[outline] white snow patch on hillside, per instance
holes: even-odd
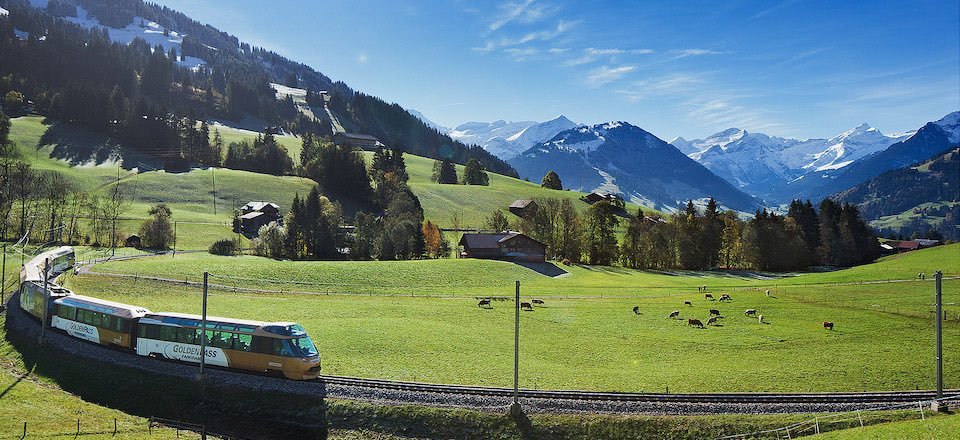
[[[200,58],[188,56],[181,60],[183,35],[173,31],[168,31],[157,23],[138,17],[134,17],[132,23],[123,28],[119,29],[103,25],[93,17],[89,16],[84,8],[77,6],[77,17],[62,17],[67,21],[89,29],[97,27],[107,29],[111,41],[128,45],[136,38],[143,38],[151,48],[160,45],[166,53],[175,48],[178,55],[177,64],[182,67],[195,71],[199,70],[206,62]],[[32,0],[33,7],[38,7],[35,0]],[[44,1],[42,7],[46,7],[46,1]],[[143,27],[139,26],[143,21]],[[165,31],[169,35],[164,35]]]
[[[947,132],[948,140],[952,143],[956,143],[960,142],[960,112],[952,112],[934,123]]]
[[[3,8],[0,8],[0,16],[4,16],[9,15],[9,11]]]
[[[295,103],[298,104],[305,105],[306,101],[307,91],[304,89],[290,87],[276,83],[270,83],[270,86],[276,91],[276,99],[281,100],[286,98],[286,96],[290,96]]]

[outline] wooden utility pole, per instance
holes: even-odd
[[[215,168],[211,167],[212,180],[213,194],[213,212],[215,216],[217,213],[217,204],[216,206],[217,200],[216,190],[215,179]]]
[[[207,328],[207,305],[208,283],[208,272],[204,272],[203,277],[203,290],[202,307],[201,340],[200,367],[200,371],[198,379],[201,381],[205,380],[204,372],[205,362],[205,356]]]
[[[177,243],[177,221],[175,221],[174,224],[174,237],[173,244],[172,257],[175,257],[176,253]]]
[[[936,294],[936,382],[936,395],[937,399],[943,398],[943,382],[942,369],[943,365],[942,352],[942,322],[943,318],[942,305],[942,272],[938,270],[935,274]]]
[[[47,326],[48,311],[49,305],[49,290],[48,292],[49,266],[50,261],[49,258],[45,260],[43,274],[44,274],[43,281],[43,293],[42,291],[43,300],[42,319],[40,336],[38,342],[42,345],[45,334],[45,330]]]
[[[513,402],[511,406],[511,413],[515,415],[519,414],[521,410],[518,398],[519,398],[519,328],[520,306],[520,281],[516,280],[515,297],[515,334],[514,367],[514,379]]]

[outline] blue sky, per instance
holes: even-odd
[[[160,0],[164,4],[240,38],[306,64],[354,88],[420,111],[435,122],[449,126],[475,120],[547,120],[561,113],[582,124],[624,119],[665,139],[702,137],[730,127],[794,137],[830,137],[866,121],[886,133],[913,129],[960,108],[960,1],[787,1],[661,2],[578,0],[424,1]]]

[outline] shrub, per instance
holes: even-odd
[[[214,255],[231,256],[236,254],[238,247],[236,241],[231,239],[225,238],[219,240],[215,242],[210,246],[209,253]]]

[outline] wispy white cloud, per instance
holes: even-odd
[[[680,49],[671,51],[671,53],[675,54],[677,58],[683,58],[692,56],[715,55],[719,55],[728,54],[729,52],[698,48],[691,48],[689,49]]]
[[[486,40],[484,46],[472,48],[474,51],[483,52],[490,52],[499,48],[517,46],[533,42],[549,42],[565,34],[574,28],[579,22],[572,21],[560,20],[554,27],[528,32],[517,37],[504,37],[497,39]]]
[[[569,51],[569,49],[567,48],[559,48],[553,47],[555,48],[550,48],[548,51],[549,54],[554,55],[558,55],[563,54]]]
[[[616,67],[602,66],[592,70],[587,75],[585,82],[592,87],[597,87],[619,80],[632,71],[636,70],[636,66],[625,65]]]
[[[683,95],[694,92],[705,83],[704,79],[697,75],[691,74],[682,74],[678,73],[657,78],[646,80],[637,81],[629,86],[616,91],[630,101],[636,102],[651,98],[671,95],[674,96]]]
[[[769,14],[777,11],[784,8],[791,6],[800,2],[800,0],[786,0],[765,9],[759,11],[755,14],[750,17],[749,16],[749,20],[755,20],[763,17]]]
[[[527,47],[523,48],[508,48],[504,49],[504,53],[511,57],[515,61],[521,62],[526,60],[531,57],[539,54],[539,50],[535,48]]]
[[[494,32],[513,22],[526,23],[534,23],[547,17],[556,9],[548,5],[531,0],[524,0],[517,2],[508,2],[501,4],[498,8],[501,12],[488,27],[489,32]]]
[[[638,55],[655,53],[653,49],[634,49],[630,50],[617,48],[600,48],[588,47],[582,51],[581,56],[566,61],[563,65],[570,66],[577,66],[592,63],[598,60],[606,57],[612,61],[617,55],[631,54]]]

